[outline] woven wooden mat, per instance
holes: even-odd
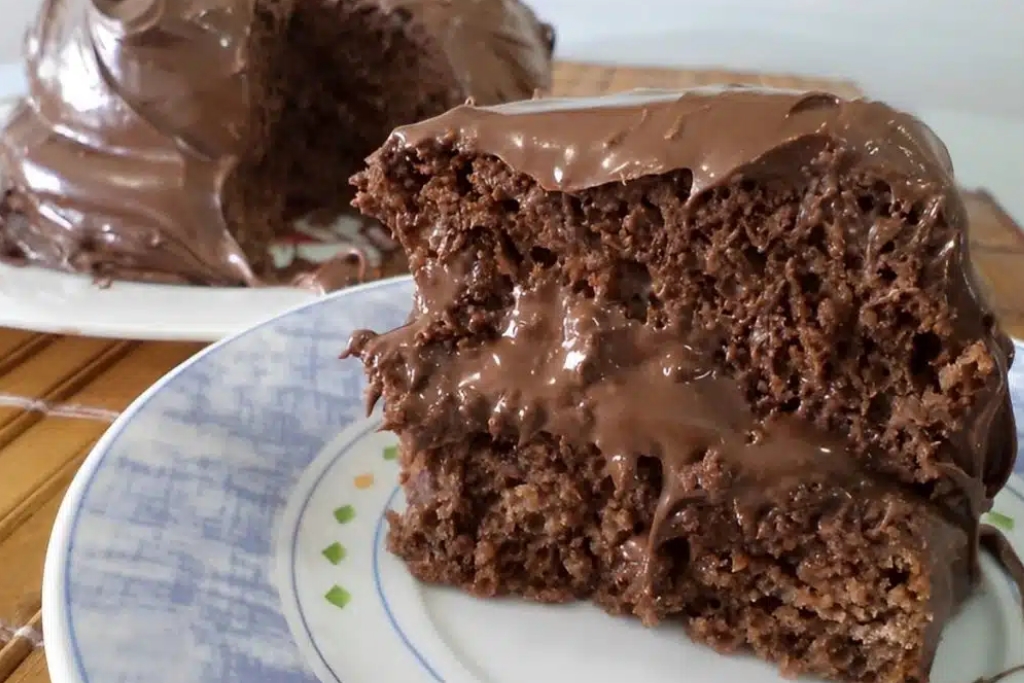
[[[154,381],[202,348],[200,344],[137,342],[37,334],[0,328],[0,682],[39,683],[47,682],[40,618],[40,588],[44,551],[60,500],[86,454],[114,418]],[[983,281],[1005,325],[1019,337],[1024,335],[1024,235],[987,193],[977,191],[968,196],[973,223],[972,243],[975,261]],[[675,88],[717,83],[751,83],[802,89],[825,89],[845,95],[857,95],[856,87],[848,83],[822,82],[789,77],[709,71],[692,72],[660,69],[633,69],[562,63],[556,73],[556,93],[564,95],[590,95],[639,87]]]

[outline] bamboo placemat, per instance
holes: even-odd
[[[0,328],[0,587],[0,682],[47,683],[40,618],[40,587],[45,546],[61,499],[85,455],[115,417],[155,380],[202,348],[200,344],[139,342],[47,335]],[[1024,339],[1024,234],[985,192],[969,194],[974,259],[986,288],[1004,324],[1015,335]],[[591,95],[640,87],[678,88],[717,83],[747,83],[802,89],[821,89],[854,96],[859,93],[853,84],[719,71],[686,71],[624,68],[562,63],[556,71],[556,95]]]

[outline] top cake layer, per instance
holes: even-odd
[[[458,85],[435,112],[471,96],[486,104],[524,97],[549,84],[552,31],[516,0],[425,2],[389,0],[348,2],[225,0],[48,0],[28,35],[25,52],[29,89],[0,138],[3,189],[13,191],[0,232],[0,247],[47,266],[95,272],[99,263],[105,276],[154,277],[213,283],[256,283],[259,279],[225,217],[226,187],[242,156],[257,158],[266,151],[266,116],[254,115],[254,108],[278,109],[291,84],[272,82],[279,69],[269,62],[295,58],[286,54],[252,54],[253,48],[278,49],[264,34],[289,32],[288,17],[302,5],[324,13],[316,20],[330,23],[379,14],[395,34],[406,30],[410,44],[433,41],[448,61],[423,53],[421,62]],[[391,92],[360,92],[356,96],[386,101]],[[394,43],[378,47],[393,52],[394,59],[408,59]],[[388,33],[374,40],[388,43]]]
[[[949,154],[937,136],[917,119],[881,103],[861,100],[847,101],[828,93],[807,93],[739,86],[718,86],[680,92],[644,89],[595,98],[537,99],[490,107],[462,106],[427,121],[402,127],[394,133],[398,146],[415,146],[428,139],[455,141],[458,147],[498,157],[512,168],[535,179],[544,189],[570,192],[611,182],[620,182],[686,168],[693,176],[693,196],[741,171],[752,176],[799,172],[802,166],[827,143],[857,154],[860,165],[902,176],[905,181],[931,191],[953,186],[953,172]]]

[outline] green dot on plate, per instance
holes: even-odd
[[[343,608],[351,601],[351,596],[349,592],[336,584],[329,589],[325,595],[326,600],[333,605],[339,608]]]
[[[986,516],[988,522],[997,527],[1006,531],[1013,531],[1015,523],[1014,518],[996,511],[991,511]]]
[[[398,447],[393,445],[394,446],[389,446],[383,449],[383,459],[389,461],[397,459],[398,455]]]
[[[322,552],[323,556],[332,564],[336,565],[342,561],[346,555],[346,551],[343,545],[337,542],[335,542],[325,548]]]
[[[349,522],[356,517],[356,512],[352,505],[344,505],[334,510],[334,516],[337,522],[344,524]]]

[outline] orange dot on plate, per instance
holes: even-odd
[[[357,489],[365,489],[371,487],[374,482],[373,474],[369,473],[359,475],[354,478],[354,484]]]

